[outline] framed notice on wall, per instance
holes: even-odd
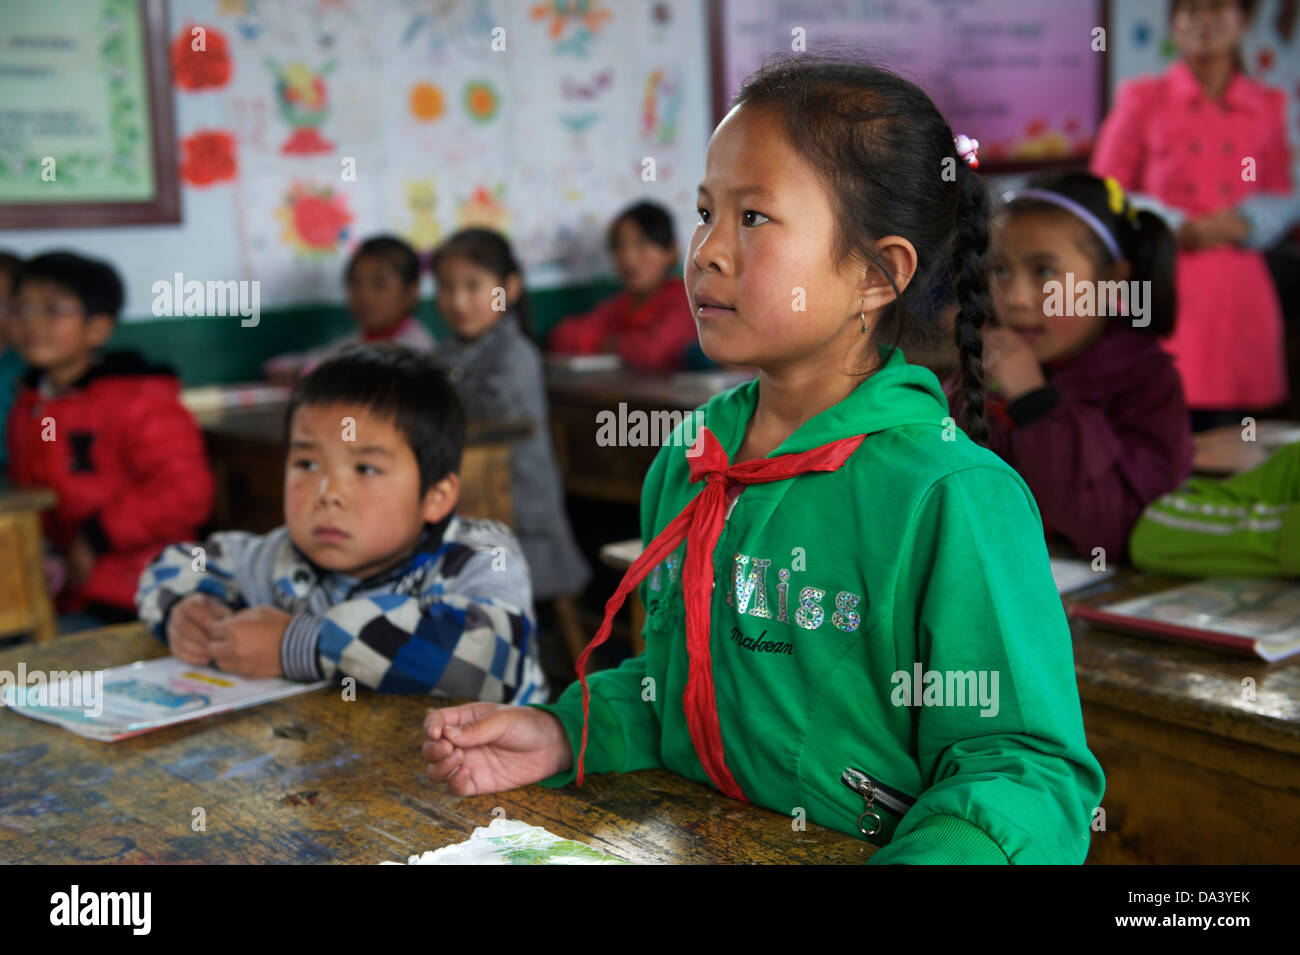
[[[981,171],[1010,172],[1086,163],[1106,108],[1106,4],[1100,0],[870,0],[787,0],[767,3],[710,0],[716,119],[720,119],[745,77],[771,59],[801,51],[838,50],[858,54],[917,83],[932,98],[955,132],[980,140]]]
[[[168,74],[165,0],[43,0],[6,4],[0,23],[0,228],[36,228],[180,221],[175,142]]]

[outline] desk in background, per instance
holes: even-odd
[[[674,415],[679,422],[683,415],[706,403],[714,395],[754,376],[750,373],[739,373],[726,370],[657,375],[626,369],[613,371],[577,372],[547,368],[547,384],[553,440],[560,469],[568,492],[596,499],[639,505],[643,479],[660,448],[656,445],[636,446],[598,444],[598,415],[606,411],[618,418],[629,415],[645,416],[647,440],[654,440],[656,413]]]
[[[1106,831],[1093,833],[1089,861],[1097,863],[1181,864],[1300,863],[1300,662],[1275,664],[1107,630],[1081,620],[1072,620],[1076,671],[1089,745],[1106,773]],[[1185,582],[1125,571],[1085,592],[1077,603],[1108,603]],[[1253,701],[1242,691],[1245,679],[1254,679]]]
[[[211,523],[217,529],[239,529],[263,534],[283,524],[283,482],[286,451],[284,437],[285,403],[272,403],[243,407],[197,410],[194,415],[202,428],[217,489]],[[460,474],[461,495],[457,513],[499,520],[513,526],[514,518],[511,484],[511,444],[530,435],[531,422],[469,422],[467,426],[466,444]]]
[[[498,806],[513,818],[641,863],[860,863],[875,850],[863,841],[813,824],[794,832],[790,816],[743,804],[664,770],[589,777],[583,788],[546,789],[539,786],[474,797],[454,797],[424,775],[422,720],[433,701],[429,697],[383,696],[361,688],[355,702],[344,702],[337,688],[326,688],[293,698],[112,743],[95,742],[14,713],[0,712],[0,766],[4,766],[0,807],[0,863],[297,863],[406,861],[407,856],[465,840],[475,827],[489,825]],[[0,669],[82,669],[113,666],[160,655],[163,648],[136,625],[63,638],[51,646],[0,651]],[[206,832],[191,829],[196,807],[204,808]]]
[[[40,512],[56,505],[56,494],[47,488],[20,488],[0,477],[0,636],[29,633],[39,642],[51,641],[55,635],[54,611],[45,580]]]

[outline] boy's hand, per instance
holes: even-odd
[[[991,327],[983,330],[984,346],[984,367],[986,376],[996,382],[997,389],[1009,403],[1032,391],[1045,386],[1047,382],[1040,365],[1030,346],[1021,336],[1011,329],[1002,327]]]
[[[240,611],[212,625],[210,647],[213,658],[220,669],[245,678],[281,677],[280,649],[284,632],[292,618],[291,614],[273,607],[259,606]]]
[[[168,645],[173,655],[185,663],[196,665],[207,665],[213,660],[210,644],[212,627],[219,621],[230,617],[233,613],[229,607],[207,594],[195,593],[182,598],[173,605],[169,614],[166,632]]]
[[[428,738],[421,748],[428,765],[425,772],[435,781],[444,782],[453,794],[463,796],[513,789],[536,782],[572,768],[574,756],[564,729],[559,720],[548,712],[531,707],[476,702],[430,711],[424,722],[424,729]]]

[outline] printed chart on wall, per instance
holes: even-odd
[[[180,107],[182,180],[191,189],[230,188],[236,204],[241,261],[250,278],[273,279],[278,296],[319,300],[338,297],[340,265],[360,238],[378,232],[397,232],[425,253],[459,228],[480,225],[501,229],[512,239],[532,287],[583,281],[610,269],[604,251],[604,226],[618,208],[644,197],[671,207],[685,230],[694,222],[694,186],[701,172],[708,128],[702,5],[684,0],[625,2],[490,2],[486,0],[394,0],[380,4],[343,0],[177,0],[173,10],[173,63]],[[698,47],[680,42],[681,35],[700,37]]]
[[[833,46],[858,52],[914,81],[930,95],[955,131],[978,139],[981,164],[1006,167],[1086,158],[1102,118],[1105,55],[1094,50],[1096,29],[1102,28],[1103,3],[1026,0],[1010,3],[993,0],[895,0],[891,2],[808,0],[758,4],[732,0],[713,0],[721,5],[719,46],[722,59],[723,104],[729,101],[748,74],[762,65],[765,57],[804,49],[813,53]]]

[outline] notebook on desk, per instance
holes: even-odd
[[[306,684],[280,679],[245,679],[207,667],[190,665],[170,656],[97,671],[64,671],[19,673],[16,681],[10,673],[0,683],[0,705],[17,713],[54,724],[83,737],[112,742],[179,723],[196,720],[292,696],[325,686],[328,681]]]
[[[1300,653],[1300,585],[1283,580],[1238,578],[1214,578],[1196,581],[1152,594],[1100,606],[1074,606],[1072,615],[1109,627],[1255,656],[1271,663]]]

